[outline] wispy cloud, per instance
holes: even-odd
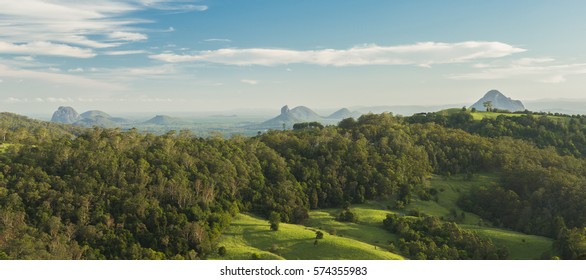
[[[63,44],[56,44],[49,42],[34,42],[22,44],[16,44],[5,42],[0,41],[0,53],[15,54],[43,55],[50,56],[58,56],[82,58],[88,58],[96,56],[92,49],[82,48],[75,47]]]
[[[469,42],[449,43],[426,42],[410,45],[388,46],[369,45],[359,46],[347,49],[300,50],[255,48],[251,49],[224,49],[201,51],[190,54],[163,53],[150,56],[151,58],[171,63],[188,62],[202,62],[241,66],[252,65],[271,66],[291,64],[310,64],[326,66],[350,66],[373,65],[417,65],[427,67],[436,64],[459,63],[488,58],[498,58],[526,51],[527,50],[499,42],[487,42],[467,41]]]
[[[565,64],[557,63],[553,58],[523,58],[509,63],[491,64],[484,65],[480,71],[468,73],[452,75],[447,77],[456,80],[493,80],[516,79],[524,79],[546,83],[560,83],[565,82],[568,76],[586,74],[586,63]]]
[[[199,5],[191,4],[189,3],[195,1],[182,1],[160,0],[137,0],[142,4],[149,7],[161,10],[181,12],[198,11],[204,11],[208,10],[208,6],[204,5]]]
[[[127,32],[118,31],[108,34],[109,38],[114,40],[131,41],[138,41],[147,40],[148,36],[144,34],[140,33],[132,32]]]
[[[229,43],[233,41],[229,39],[227,39],[215,38],[212,38],[203,40],[205,42],[212,42]]]
[[[247,79],[242,79],[241,82],[245,84],[251,85],[255,85],[259,84],[259,81],[255,80]]]
[[[16,69],[6,65],[0,64],[0,76],[5,77],[14,78],[29,79],[73,86],[81,88],[89,88],[109,90],[121,90],[124,88],[115,84],[78,76],[60,73],[52,72],[51,71],[47,72],[34,70],[20,69]]]
[[[136,41],[147,40],[148,36],[135,26],[151,21],[129,15],[133,12],[149,9],[194,11],[204,11],[207,7],[190,4],[191,1],[155,0],[111,0],[89,1],[55,0],[20,0],[18,1],[0,1],[0,41],[2,45],[0,53],[9,53],[39,55],[59,55],[82,58],[94,57],[95,53],[90,48],[112,48]],[[67,52],[66,47],[71,48]]]
[[[117,56],[124,55],[144,54],[148,52],[144,50],[125,50],[123,51],[109,51],[102,53],[105,55]]]

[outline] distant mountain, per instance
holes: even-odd
[[[81,116],[76,112],[76,110],[71,107],[62,106],[58,108],[58,109],[53,115],[51,121],[52,122],[68,124],[72,124],[80,120]]]
[[[291,109],[286,105],[281,108],[281,113],[280,115],[261,124],[262,127],[273,128],[280,128],[284,124],[289,127],[296,123],[302,122],[319,121],[323,118],[307,107],[301,106],[293,108],[295,109]]]
[[[292,109],[288,112],[293,118],[303,121],[313,121],[321,119],[322,117],[320,116],[315,112],[307,107],[303,106],[299,106]]]
[[[79,114],[71,107],[65,107],[61,106],[53,115],[51,121],[53,122],[69,124],[86,127],[91,127],[95,126],[107,128],[112,128],[119,127],[124,124],[132,123],[129,120],[121,118],[112,117],[108,114],[102,111],[97,110],[93,110],[89,111]]]
[[[82,119],[83,118],[94,118],[101,117],[106,118],[110,118],[112,117],[108,114],[102,111],[96,110],[91,110],[86,112],[85,112],[80,115]]]
[[[143,122],[143,124],[160,125],[164,126],[167,125],[175,125],[179,123],[182,123],[181,119],[175,118],[165,115],[158,115],[145,122]]]
[[[113,120],[113,118],[110,118],[99,115],[96,116],[92,116],[91,118],[84,118],[74,123],[76,125],[82,126],[85,127],[94,127],[94,126],[106,128],[112,128],[119,127],[120,125],[121,124]]]
[[[484,103],[488,101],[492,102],[492,109],[507,110],[512,112],[519,111],[524,111],[525,108],[522,102],[518,100],[512,100],[511,98],[507,97],[497,90],[491,90],[485,94],[482,98],[472,105],[470,108],[474,108],[479,111],[486,111],[486,106],[485,108]]]
[[[356,118],[360,116],[362,114],[359,112],[355,112],[357,111],[352,112],[348,109],[347,108],[343,108],[339,110],[326,117],[328,119],[333,119],[342,120],[348,118]]]

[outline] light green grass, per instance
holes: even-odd
[[[472,180],[465,180],[463,175],[457,175],[450,177],[435,175],[426,183],[426,188],[434,188],[438,192],[437,197],[437,201],[432,200],[426,201],[415,199],[406,207],[404,212],[407,213],[412,210],[415,210],[431,216],[443,217],[448,218],[451,210],[455,210],[458,215],[464,214],[464,220],[458,221],[459,223],[477,225],[481,218],[477,215],[463,210],[457,205],[457,201],[462,194],[467,192],[472,188],[483,186],[489,186],[498,182],[498,175],[482,173],[473,175]]]
[[[473,188],[492,185],[498,183],[498,176],[494,174],[475,174],[471,180],[465,180],[463,175],[448,177],[435,175],[428,181],[426,187],[436,189],[438,200],[424,201],[415,199],[403,210],[388,210],[389,201],[371,201],[358,205],[353,205],[349,208],[357,215],[356,223],[341,222],[336,220],[342,210],[338,208],[324,209],[311,211],[307,226],[294,225],[281,223],[279,231],[270,231],[268,221],[240,213],[234,220],[230,228],[225,232],[219,246],[226,246],[228,254],[221,259],[250,259],[252,253],[257,253],[261,259],[402,259],[403,257],[388,251],[394,249],[388,243],[398,241],[398,237],[383,228],[382,222],[389,213],[405,214],[413,210],[434,216],[448,218],[452,208],[460,215],[463,211],[466,217],[458,222],[464,229],[473,230],[483,237],[491,239],[495,245],[509,248],[509,259],[539,259],[543,253],[551,251],[553,244],[552,239],[491,227],[487,221],[483,222],[484,226],[478,226],[480,219],[477,215],[464,211],[457,206],[457,200],[464,193]],[[314,247],[315,233],[319,229],[325,234],[325,238],[318,241],[318,245]]]
[[[522,260],[539,259],[543,253],[551,251],[553,248],[553,240],[545,237],[525,234],[517,232],[502,229],[483,227],[472,225],[462,225],[462,228],[475,231],[480,235],[491,239],[495,245],[507,247],[509,250],[509,259],[518,259]]]
[[[355,223],[347,222],[341,222],[336,219],[341,211],[341,209],[322,209],[318,211],[311,211],[309,220],[307,224],[312,227],[320,229],[331,234],[350,238],[389,250],[391,249],[390,242],[398,242],[398,237],[383,228],[382,222],[391,212],[380,208],[375,203],[370,204],[364,204],[352,206],[351,211],[355,213],[358,219]]]
[[[382,260],[403,259],[403,257],[392,253],[383,248],[345,237],[331,235],[324,230],[324,238],[318,241],[318,246],[314,245],[315,238],[317,229],[305,226],[281,223],[278,231],[270,231],[268,221],[240,213],[233,221],[229,229],[225,232],[219,245],[227,248],[227,254],[220,259],[250,259],[252,253],[258,253],[261,259],[298,259],[302,260],[325,259],[357,259],[362,260],[377,259]],[[220,258],[218,255],[212,258]]]
[[[485,118],[495,119],[499,116],[502,115],[512,117],[517,117],[525,115],[525,113],[509,113],[489,112],[477,112],[479,111],[471,113],[471,116],[472,114],[474,120],[481,120]]]
[[[485,226],[482,227],[478,226],[480,217],[472,213],[464,211],[457,206],[457,201],[460,196],[473,188],[484,186],[489,186],[498,183],[498,176],[495,174],[475,174],[471,180],[465,180],[463,175],[459,175],[450,177],[435,175],[429,180],[427,187],[438,189],[438,201],[427,201],[415,200],[407,206],[405,210],[417,210],[428,215],[442,217],[446,217],[450,214],[450,209],[454,209],[460,215],[463,211],[465,215],[464,220],[456,222],[463,228],[476,231],[481,236],[491,239],[495,245],[509,248],[509,259],[539,259],[543,253],[551,250],[553,245],[553,240],[545,237],[530,235],[512,231],[491,227],[487,221],[483,221]]]

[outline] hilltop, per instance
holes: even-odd
[[[485,102],[491,102],[492,109],[505,110],[513,112],[520,111],[524,111],[525,107],[522,102],[518,100],[514,100],[506,96],[497,90],[491,90],[486,93],[483,97],[471,106],[470,108],[474,108],[479,111],[486,111]]]

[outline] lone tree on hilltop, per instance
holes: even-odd
[[[484,103],[483,101],[483,106],[485,107],[487,112],[491,112],[493,110],[493,106],[492,101],[485,101]]]

